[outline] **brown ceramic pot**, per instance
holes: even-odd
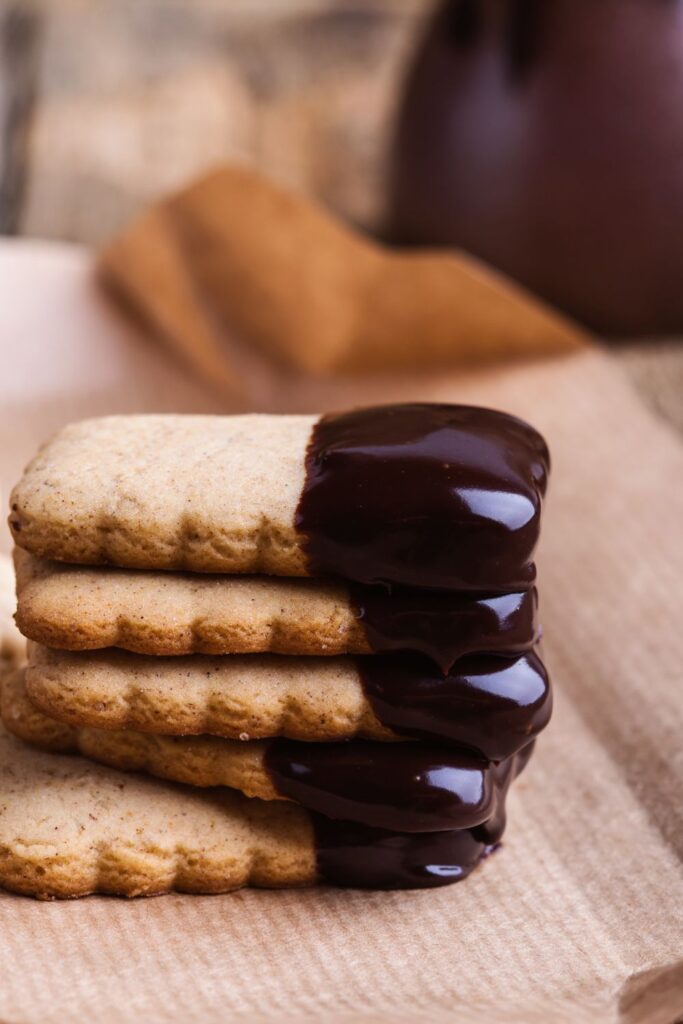
[[[447,0],[436,11],[410,70],[398,119],[390,181],[389,233],[395,240],[410,243],[455,245],[469,250],[601,332],[627,334],[678,332],[683,331],[683,2],[679,0]]]

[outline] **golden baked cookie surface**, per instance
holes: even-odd
[[[232,738],[263,738],[281,735],[300,740],[327,741],[347,739],[357,735],[375,739],[397,739],[396,735],[379,723],[366,699],[356,664],[352,658],[301,658],[266,655],[212,657],[200,655],[158,658],[109,649],[90,652],[57,651],[30,643],[27,688],[31,701],[48,715],[68,723],[110,729],[130,729],[166,735],[209,734]]]
[[[38,452],[11,495],[10,527],[17,545],[40,556],[74,563],[119,565],[136,568],[188,569],[203,572],[258,573],[299,576],[308,574],[294,521],[305,473],[305,453],[316,416],[274,416],[254,414],[242,416],[188,416],[170,415],[114,416],[75,423],[63,429]]]
[[[85,650],[112,647],[153,655],[277,653],[299,655],[369,653],[370,648],[345,586],[316,580],[269,576],[238,576],[77,566],[41,560],[18,548],[15,552],[18,586],[18,622],[25,636],[49,646],[70,650]]]
[[[306,813],[291,803],[254,801],[225,789],[200,790],[116,771],[82,758],[46,753],[24,745],[0,727],[0,887],[43,898],[79,896],[95,892],[142,896],[170,891],[223,892],[245,885],[280,886],[300,885],[315,882],[315,852],[311,827]],[[3,715],[9,715],[8,702],[20,717],[16,693],[21,687],[21,671],[8,679],[15,691],[12,695],[3,684]],[[38,741],[40,726],[36,717],[33,726]]]

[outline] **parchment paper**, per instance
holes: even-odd
[[[608,356],[589,350],[568,358],[465,378],[323,385],[288,383],[270,391],[269,405],[283,409],[328,408],[407,396],[491,404],[525,416],[546,434],[555,460],[540,560],[545,653],[557,688],[555,717],[509,801],[509,825],[503,848],[464,884],[430,892],[368,893],[325,889],[290,892],[247,891],[220,897],[175,896],[134,902],[100,898],[51,905],[0,894],[0,1022],[10,1024],[257,1021],[408,1022],[508,1024],[671,1024],[683,1010],[683,643],[683,445],[639,401]],[[0,345],[5,375],[0,433],[0,473],[4,494],[41,437],[69,418],[124,409],[215,409],[215,401],[126,329],[93,293],[86,256],[66,250],[38,251],[0,251],[0,276],[12,285],[0,314]]]

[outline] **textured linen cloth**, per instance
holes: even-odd
[[[557,692],[554,718],[509,800],[509,823],[502,848],[463,884],[428,892],[250,891],[215,897],[173,896],[130,902],[106,897],[48,904],[0,893],[0,1020],[6,1024],[69,1024],[92,1018],[101,1024],[323,1021],[362,1024],[390,1021],[491,1024],[671,1024],[683,1011],[683,742],[683,649],[680,610],[683,599],[683,446],[671,430],[644,407],[609,357],[590,349],[565,358],[463,377],[319,384],[293,382],[272,391],[267,408],[295,411],[409,397],[488,404],[525,416],[547,436],[554,461],[540,556],[540,590],[545,654]],[[5,489],[7,469],[31,454],[36,431],[52,431],[68,408],[44,401],[0,422],[0,468]],[[77,404],[81,415],[134,406],[123,382]],[[93,302],[85,272],[74,265],[69,272],[74,299],[61,318],[77,332],[83,306]],[[166,408],[166,393],[157,401],[137,380],[139,407]],[[201,409],[196,396],[177,407]]]

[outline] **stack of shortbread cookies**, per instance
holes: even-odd
[[[12,494],[10,520],[15,545],[19,629],[30,641],[27,666],[4,679],[1,714],[8,733],[47,753],[23,751],[5,734],[0,745],[0,771],[20,759],[23,781],[0,814],[0,847],[37,847],[41,836],[14,834],[17,800],[50,801],[46,820],[69,833],[38,859],[16,856],[0,875],[0,884],[40,895],[76,895],[86,892],[224,891],[242,885],[298,885],[313,882],[384,888],[435,886],[463,878],[499,843],[505,823],[505,795],[551,715],[551,689],[536,647],[539,638],[534,556],[549,465],[546,444],[532,427],[504,413],[464,406],[411,404],[325,416],[115,416],[68,426],[41,450]],[[82,817],[83,831],[73,835],[72,816]],[[122,773],[145,772],[167,783]]]

